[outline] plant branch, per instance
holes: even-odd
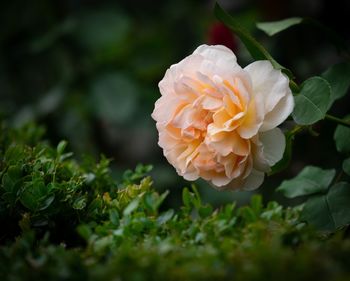
[[[339,118],[328,114],[326,114],[325,119],[339,124],[347,127],[350,128],[350,122]]]

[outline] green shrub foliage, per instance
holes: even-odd
[[[250,205],[238,208],[233,203],[216,209],[202,201],[199,193],[195,186],[183,189],[183,204],[178,210],[160,208],[168,192],[160,194],[152,188],[152,180],[147,174],[152,167],[140,165],[133,171],[126,171],[121,180],[115,180],[111,174],[110,161],[103,156],[98,163],[87,159],[79,164],[67,150],[67,142],[62,141],[55,147],[40,139],[44,130],[31,124],[17,131],[2,125],[1,137],[1,164],[0,211],[1,228],[0,233],[0,280],[282,280],[306,280],[310,278],[321,280],[345,280],[350,277],[349,267],[350,242],[346,238],[346,231],[341,231],[330,237],[322,236],[300,220],[301,207],[286,208],[273,201],[264,206],[261,196],[253,196]]]

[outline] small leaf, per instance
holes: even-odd
[[[77,227],[77,231],[80,236],[86,241],[88,241],[90,237],[91,237],[93,233],[90,227],[91,226],[85,225],[87,224],[82,224]]]
[[[324,118],[328,109],[328,106],[330,98],[331,89],[329,83],[324,79],[320,77],[312,77],[304,82],[301,86],[301,92],[295,98],[295,105],[294,110],[292,114],[294,120],[297,124],[304,125],[310,125]]]
[[[278,21],[272,22],[258,23],[257,26],[260,30],[264,31],[267,35],[272,36],[289,28],[299,24],[308,25],[322,32],[323,36],[329,40],[337,49],[339,51],[346,52],[344,53],[349,54],[349,49],[348,49],[346,41],[333,30],[329,28],[321,23],[311,18],[304,18],[294,17]]]
[[[346,159],[343,161],[343,163],[342,167],[345,173],[350,176],[350,158]]]
[[[350,153],[350,128],[347,127],[342,125],[338,125],[336,128],[334,135],[334,138],[337,150],[338,151],[342,153]],[[350,119],[349,115],[346,119],[346,120],[350,120]]]
[[[119,222],[120,220],[118,211],[115,209],[111,209],[109,212],[109,217],[112,224],[116,226],[119,226]]]
[[[331,94],[329,103],[328,108],[330,108],[335,100],[336,100],[344,96],[347,92],[349,88],[350,84],[350,63],[348,62],[341,62],[343,63],[336,64],[332,66],[322,74],[322,77],[328,81],[331,87]]]
[[[183,203],[186,208],[190,208],[192,203],[193,198],[193,194],[191,193],[187,187],[186,187],[183,189],[182,196]]]
[[[139,198],[136,198],[130,202],[125,208],[123,212],[123,215],[126,216],[130,215],[133,211],[137,209],[138,206],[140,201]]]
[[[72,207],[77,210],[81,210],[85,208],[87,201],[86,197],[82,196],[78,198],[74,201],[74,202]]]
[[[307,166],[294,178],[290,180],[283,181],[281,185],[277,189],[277,191],[281,191],[285,196],[289,198],[293,198],[299,196],[307,195],[326,191],[328,187],[332,181],[335,175],[335,169],[325,170],[317,167],[311,166]]]
[[[68,143],[67,141],[63,140],[62,141],[61,140],[57,146],[57,155],[62,155]]]
[[[157,224],[160,225],[164,224],[172,218],[174,214],[174,210],[172,209],[170,209],[160,215],[157,219]]]
[[[256,214],[260,214],[263,208],[262,196],[257,194],[256,194],[252,196],[251,201],[251,207],[254,211]]]
[[[51,205],[55,198],[55,195],[52,195],[46,198],[46,199],[42,201],[38,210],[44,210],[46,209]]]
[[[302,18],[298,17],[292,17],[294,18],[290,18],[278,21],[271,22],[267,22],[257,23],[257,27],[261,30],[263,31],[270,36],[272,36],[284,30],[296,25],[300,24],[303,20]]]
[[[211,205],[207,204],[205,205],[203,205],[199,207],[198,212],[201,218],[205,218],[210,216],[211,215],[213,211],[213,207]]]
[[[227,26],[235,32],[235,33],[241,40],[244,44],[251,55],[255,60],[269,60],[275,69],[280,69],[287,74],[288,78],[293,78],[293,74],[287,69],[282,66],[276,61],[273,58],[263,46],[254,38],[251,35],[247,30],[240,25],[238,21],[237,21],[222,9],[218,3],[216,3],[214,10],[216,17],[221,21]]]

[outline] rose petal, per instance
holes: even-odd
[[[270,167],[271,166],[272,166],[282,159],[286,144],[285,136],[279,128],[275,128],[273,129],[259,134],[260,140],[262,142],[263,146],[263,153],[266,160]]]
[[[249,175],[246,179],[243,184],[240,188],[243,190],[249,191],[254,190],[260,187],[263,182],[264,178],[264,172],[259,171],[254,169],[253,168],[251,172]]]
[[[265,131],[277,126],[284,121],[293,110],[292,94],[289,85],[289,79],[279,70],[274,69],[272,65],[269,61],[255,61],[243,69],[248,72],[252,81],[253,88],[253,92],[257,104],[264,104],[264,114],[266,118],[261,128],[261,130]],[[280,103],[283,98],[284,100]]]

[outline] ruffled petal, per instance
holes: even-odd
[[[264,157],[267,162],[269,166],[272,166],[282,159],[286,144],[285,136],[279,128],[275,128],[273,129],[259,134],[260,140],[262,142],[263,146],[263,151]]]
[[[243,69],[248,72],[252,81],[253,89],[253,93],[256,103],[264,105],[264,114],[265,118],[260,130],[265,131],[277,126],[285,120],[292,111],[294,105],[292,93],[289,87],[289,79],[279,70],[274,69],[272,65],[269,61],[255,61]]]

